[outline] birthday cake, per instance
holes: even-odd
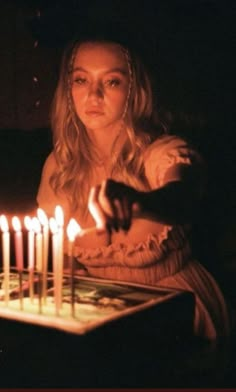
[[[56,306],[55,290],[53,284],[53,276],[48,276],[46,295],[42,294],[40,278],[37,273],[34,276],[34,292],[30,294],[29,274],[26,270],[22,275],[21,284],[19,284],[20,280],[20,275],[16,272],[11,272],[9,276],[9,299],[6,301],[4,285],[4,274],[0,274],[0,317],[11,319],[52,328],[54,328],[77,334],[83,334],[108,322],[122,317],[129,316],[136,312],[155,306],[163,302],[182,294],[178,291],[159,287],[151,287],[103,280],[84,277],[75,277],[72,285],[70,276],[63,276],[62,293],[60,307]]]
[[[169,323],[173,322],[175,326],[179,323],[179,313],[175,310],[187,304],[187,322],[191,329],[194,309],[194,303],[192,294],[173,289],[140,285],[125,282],[105,280],[76,275],[73,248],[76,235],[82,235],[83,231],[73,217],[65,229],[63,211],[60,206],[55,206],[55,216],[49,219],[41,208],[37,210],[37,216],[31,218],[27,216],[24,220],[25,231],[18,216],[12,218],[13,233],[6,216],[0,216],[0,226],[2,233],[1,244],[2,252],[2,271],[0,275],[0,318],[56,329],[80,335],[106,325],[115,320],[130,320],[134,314],[146,312],[146,316],[151,313],[155,324],[156,314],[156,309],[163,309],[163,303],[166,308],[161,314],[162,319]],[[65,246],[67,246],[69,272],[66,275],[64,262]],[[183,330],[181,324],[179,329]]]

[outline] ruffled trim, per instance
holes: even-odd
[[[158,181],[161,187],[162,186],[163,186],[165,181],[164,181],[166,173],[170,167],[175,166],[173,165],[181,164],[192,165],[196,160],[196,152],[192,150],[188,149],[190,148],[179,147],[178,149],[174,148],[168,151],[165,157],[163,157],[161,164],[158,168]]]
[[[200,154],[194,149],[184,140],[175,136],[166,135],[154,141],[146,151],[144,156],[145,164],[144,162],[146,176],[148,180],[151,187],[154,188],[163,186],[166,181],[165,177],[168,170],[173,166],[180,164],[191,166],[200,167],[204,166],[204,161]]]
[[[101,267],[104,266],[116,266],[114,265],[124,266],[132,268],[143,267],[153,264],[163,259],[172,251],[176,249],[181,249],[184,245],[186,241],[185,230],[180,226],[175,226],[175,227],[166,225],[160,234],[149,233],[144,241],[137,243],[131,244],[117,243],[92,249],[88,248],[75,247],[74,254],[79,261],[87,266]]]

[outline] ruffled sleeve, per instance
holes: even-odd
[[[144,157],[145,163],[144,162],[146,176],[152,189],[164,186],[169,180],[181,180],[178,176],[177,172],[173,169],[179,165],[186,165],[190,168],[191,167],[192,178],[199,191],[203,192],[206,180],[206,169],[204,161],[199,153],[185,141],[179,137],[167,135],[169,136],[164,136],[155,141],[147,150]],[[167,176],[171,169],[172,175],[175,171],[176,178],[171,178]]]

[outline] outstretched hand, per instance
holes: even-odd
[[[88,203],[88,208],[96,223],[97,229],[102,231],[107,230],[111,232],[114,230],[117,231],[121,229],[125,231],[129,230],[133,215],[139,211],[140,207],[138,203],[139,196],[139,192],[133,188],[123,183],[108,179],[96,186],[91,188]]]

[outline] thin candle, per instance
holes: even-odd
[[[28,217],[30,216],[25,216],[24,221],[25,226],[28,232],[27,250],[28,262],[27,266],[29,271],[34,269],[35,257],[35,234],[33,228],[32,218]]]
[[[48,218],[46,214],[43,209],[39,208],[37,210],[37,214],[40,224],[41,222],[43,233],[43,259],[42,276],[43,284],[42,282],[43,288],[42,286],[43,294],[43,299],[45,305],[46,303],[47,295],[47,283],[48,263],[48,257],[49,237],[49,227]]]
[[[14,234],[15,244],[15,248],[16,266],[19,276],[19,290],[20,308],[22,311],[23,307],[23,294],[22,283],[23,275],[22,277],[23,267],[23,238],[21,224],[20,219],[16,216],[15,215],[12,219],[12,225],[15,232]]]
[[[68,246],[68,250],[69,264],[71,272],[70,276],[71,292],[71,314],[73,318],[75,315],[75,284],[74,275],[75,271],[74,264],[74,258],[73,253],[74,247],[74,243],[76,236],[80,230],[81,230],[79,225],[73,217],[72,220],[71,218],[67,227]]]
[[[16,216],[15,215],[12,219],[12,225],[15,232],[14,234],[15,244],[15,248],[16,266],[18,271],[22,271],[23,269],[23,238],[21,224],[20,219]]]
[[[31,302],[33,302],[34,292],[34,273],[35,253],[35,234],[33,230],[33,225],[32,220],[29,216],[25,216],[24,221],[25,226],[28,232],[27,239],[28,239],[27,244],[27,249],[28,263],[27,265],[29,273],[29,293]]]
[[[57,223],[58,231],[58,257],[57,261],[58,277],[58,299],[60,307],[62,306],[62,288],[63,280],[64,254],[64,215],[63,210],[61,206],[57,205],[55,208],[55,219]]]
[[[5,294],[4,292],[6,306],[9,302],[9,294],[10,264],[10,237],[8,221],[5,215],[2,215],[0,219],[0,223],[2,232],[2,246],[3,262],[4,282],[4,288]]]
[[[56,314],[58,317],[60,310],[60,299],[58,281],[58,249],[59,251],[58,242],[58,228],[56,220],[53,216],[49,220],[49,227],[52,234],[52,262],[53,270],[54,290],[54,297]]]
[[[33,229],[35,233],[36,237],[36,270],[42,272],[43,258],[43,240],[42,235],[40,222],[39,222],[38,218],[34,217],[32,219]]]
[[[34,217],[32,219],[33,229],[36,235],[36,270],[38,274],[38,288],[39,308],[39,313],[41,313],[42,309],[42,274],[43,254],[43,246],[42,237],[41,226],[39,221],[38,218]]]

